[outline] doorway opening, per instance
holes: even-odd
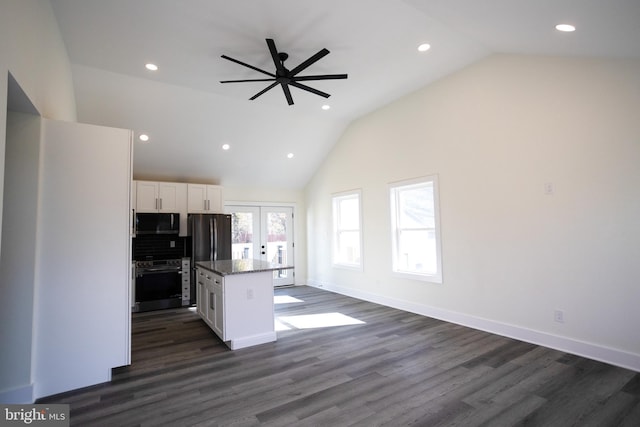
[[[239,204],[225,206],[225,213],[232,215],[232,259],[246,259],[251,258],[294,267],[294,235],[293,224],[294,212],[292,206],[239,205]],[[294,284],[295,269],[274,270],[273,281],[274,287],[289,286]]]

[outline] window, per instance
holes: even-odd
[[[362,269],[361,258],[361,209],[360,205],[361,195],[361,191],[353,191],[351,192],[341,193],[333,196],[332,200],[333,208],[333,263],[337,265]]]
[[[406,277],[438,283],[442,283],[442,266],[441,262],[437,176],[432,176],[419,179],[392,184],[390,190],[393,272]]]

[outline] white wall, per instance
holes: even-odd
[[[69,61],[49,0],[0,0],[0,221],[3,210],[5,186],[4,180],[6,163],[5,154],[7,118],[6,109],[8,73],[12,74],[38,111],[45,117],[74,121],[76,117],[75,102]],[[32,336],[31,323],[20,321],[33,315],[31,301],[34,284],[4,281],[0,283],[0,295],[18,295],[17,299],[0,297],[0,313],[12,313],[16,306],[24,310],[21,316],[9,322],[0,322],[0,340],[2,344],[0,360],[0,402],[24,401],[24,396],[31,395],[32,379],[29,373],[31,369],[30,351]],[[3,249],[9,244],[13,251],[29,253],[35,243],[27,238],[16,240],[8,236],[6,241],[0,231]],[[23,190],[30,191],[29,186],[11,189],[14,194]],[[39,159],[30,156],[25,162],[32,164]],[[31,273],[24,273],[21,280],[26,278]],[[23,285],[30,289],[20,289]]]
[[[379,302],[567,350],[640,370],[639,310],[640,244],[640,167],[640,61],[580,59],[495,55],[353,122],[306,188],[309,283]],[[444,283],[440,285],[392,277],[387,183],[432,174],[439,174]],[[364,272],[333,269],[330,256],[331,194],[355,188],[363,189]],[[564,310],[565,323],[554,322],[554,310]],[[553,195],[544,194],[545,183],[553,184]]]

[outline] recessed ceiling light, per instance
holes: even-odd
[[[559,31],[566,32],[572,32],[576,30],[575,26],[568,24],[559,24],[554,27]]]
[[[148,70],[152,71],[156,71],[158,70],[158,66],[152,63],[147,63],[146,65],[145,63],[145,68]]]
[[[427,43],[423,43],[418,46],[418,51],[423,52],[425,52],[429,50],[431,46]]]
[[[140,134],[139,136],[139,140],[143,142],[148,142],[149,140],[149,136],[146,134]]]
[[[292,153],[288,153],[287,155],[287,159],[288,158],[290,159],[294,157],[294,154]]]
[[[228,150],[230,149],[230,145],[228,144],[223,144],[222,147],[223,150]]]
[[[329,110],[331,108],[330,105],[326,104],[321,106],[322,110]]]

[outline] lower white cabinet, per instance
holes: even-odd
[[[207,319],[209,320],[209,324],[216,334],[224,341],[226,340],[224,310],[224,294],[223,277],[214,274],[209,295],[209,309]]]
[[[209,275],[207,271],[201,268],[197,268],[196,277],[197,308],[197,312],[202,319],[206,321],[207,317],[207,309],[208,305],[203,303],[203,302],[207,301],[207,289],[209,281]]]
[[[197,285],[197,312],[202,319],[214,332],[221,339],[233,350],[276,340],[274,321],[272,271],[263,271],[244,274],[235,274],[222,276],[199,266],[196,269]]]

